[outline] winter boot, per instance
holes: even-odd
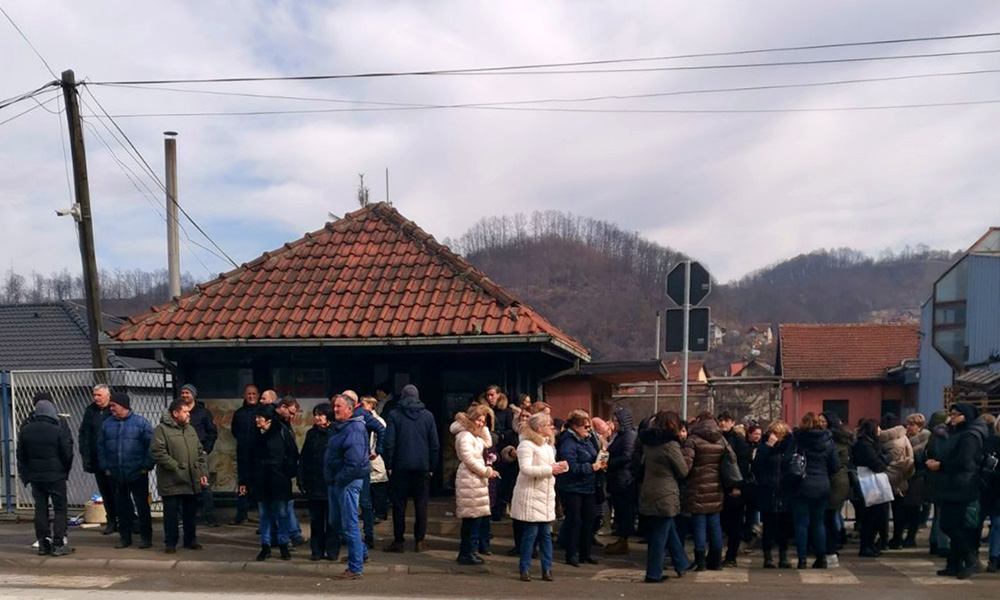
[[[610,555],[627,555],[629,552],[628,537],[619,537],[616,541],[605,546],[605,554]]]
[[[283,545],[279,545],[280,559],[286,561],[291,559],[291,554],[290,549],[288,543]]]
[[[714,571],[722,570],[722,553],[720,549],[709,550],[707,561],[707,569]]]
[[[827,559],[825,555],[819,555],[815,560],[812,565],[812,569],[828,569],[828,563]]]
[[[772,551],[765,551],[764,554],[764,562],[763,567],[766,569],[775,569],[777,566],[774,560]]]
[[[779,560],[778,567],[782,569],[791,569],[791,564],[788,559],[787,549],[785,550],[779,550]]]
[[[706,570],[706,556],[704,551],[695,550],[695,563],[696,567],[695,570],[699,572]]]
[[[987,571],[990,573],[996,573],[1000,568],[1000,557],[990,557],[988,562]]]
[[[271,547],[268,545],[262,545],[261,549],[256,558],[256,561],[262,562],[269,558],[271,554]]]

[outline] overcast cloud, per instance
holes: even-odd
[[[816,248],[850,246],[870,253],[922,243],[944,249],[964,248],[1000,218],[998,154],[994,148],[1000,104],[876,111],[733,114],[570,113],[463,108],[256,116],[127,117],[135,114],[369,108],[379,105],[310,102],[92,86],[91,90],[162,178],[164,130],[179,131],[180,199],[188,211],[239,264],[324,225],[330,212],[339,215],[355,209],[357,173],[365,173],[373,201],[385,199],[384,168],[390,168],[390,196],[398,210],[438,238],[456,237],[484,216],[555,209],[606,220],[700,258],[722,281]],[[1000,31],[1000,7],[992,2],[598,2],[573,0],[542,2],[310,2],[306,1],[168,2],[2,0],[1,5],[57,72],[68,69],[91,81],[411,71],[640,57]],[[614,74],[452,76],[164,86],[178,89],[433,105],[659,93],[693,89],[785,84],[1000,68],[1000,53],[953,57],[772,68]],[[72,204],[63,149],[65,121],[54,102],[0,126],[0,260],[21,273],[80,269],[73,223],[53,213]],[[796,109],[1000,100],[1000,73],[848,85],[541,105],[577,109]],[[94,133],[98,130],[121,160],[128,160],[100,119],[89,118],[86,134],[99,264],[104,269],[165,266],[163,195],[147,176],[136,190]],[[801,60],[1000,49],[1000,36],[979,39],[603,66],[611,68]],[[8,22],[0,16],[1,100],[35,88],[53,78]],[[231,267],[192,243],[182,243],[182,268],[201,281]],[[30,101],[0,110],[0,122],[32,106]],[[99,109],[85,90],[85,115]],[[208,244],[188,226],[193,241]]]

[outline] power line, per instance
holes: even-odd
[[[889,61],[979,55],[999,53],[1000,49],[977,50],[884,56],[872,56],[847,58],[705,65],[689,65],[643,68],[539,70],[559,67],[642,62],[758,53],[890,43],[904,43],[901,41],[877,41],[868,43],[834,44],[819,46],[738,51],[732,52],[594,61],[456,69],[376,72],[289,76],[198,78],[150,80],[126,80],[93,82],[94,85],[147,85],[291,81],[307,81],[424,76],[488,75],[550,75],[627,73],[735,69]],[[922,41],[946,38],[925,38],[907,41]],[[997,36],[999,32],[980,36]]]
[[[394,102],[367,100],[353,100],[323,97],[311,97],[202,90],[110,84],[100,84],[108,87],[141,91],[164,91],[180,93],[297,101],[398,107],[405,109],[443,109],[488,108],[492,107],[555,103],[574,103],[613,100],[642,99],[688,95],[748,92],[858,84],[922,79],[991,74],[1000,73],[1000,69],[973,70],[865,78],[857,78],[828,81],[715,88],[709,88],[635,94],[613,94],[598,96],[567,98],[551,98],[486,102],[441,104]]]
[[[149,188],[133,170],[119,158],[116,152],[104,138],[93,124],[86,120],[82,120],[85,125],[90,129],[92,133],[102,144],[108,151],[113,160],[132,185],[143,197],[161,219],[166,219],[165,215],[160,211],[155,201],[155,196]],[[190,246],[191,254],[205,270],[210,275],[212,272]],[[123,145],[116,137],[112,136],[124,149],[128,152],[128,148]],[[139,184],[141,183],[145,187],[149,194],[143,191]]]
[[[135,154],[142,162],[146,170],[153,178],[161,189],[166,193],[166,187],[156,174],[128,136],[106,110],[89,88],[87,88],[88,93],[101,110],[105,117],[109,119],[116,129],[121,135]],[[180,211],[196,229],[200,233],[235,267],[239,266],[204,230],[187,212],[179,203],[178,208]]]
[[[24,111],[17,114],[0,122],[0,126],[1,126],[12,121],[56,100],[54,98],[49,100],[33,106]]]
[[[56,81],[52,81],[34,90],[17,95],[0,101],[0,109],[6,108],[22,101],[30,99],[39,94],[44,92],[50,88],[59,87],[60,83]]]
[[[9,15],[0,5],[0,11],[7,19],[22,38],[41,61],[52,76],[57,79],[59,78],[49,64]]]

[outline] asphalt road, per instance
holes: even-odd
[[[941,562],[916,551],[874,560],[845,556],[841,568],[826,570],[764,570],[757,565],[696,574],[654,585],[637,582],[643,574],[630,565],[622,569],[611,563],[578,570],[556,564],[556,583],[518,581],[513,565],[497,564],[493,573],[432,575],[404,574],[372,575],[360,581],[341,582],[323,577],[230,573],[140,572],[97,572],[48,566],[31,568],[0,566],[0,599],[79,599],[110,600],[148,598],[167,600],[197,596],[216,600],[243,599],[259,595],[278,600],[317,595],[350,598],[407,598],[411,600],[446,598],[530,598],[534,600],[572,596],[580,598],[659,598],[674,594],[692,598],[723,598],[736,595],[742,600],[797,598],[824,600],[930,599],[941,600],[997,599],[1000,575],[981,574],[965,582],[933,575]]]

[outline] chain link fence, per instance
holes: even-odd
[[[163,412],[172,398],[172,377],[166,369],[139,370],[116,369],[86,370],[10,371],[10,383],[13,424],[10,462],[17,509],[33,508],[33,496],[17,475],[16,454],[17,433],[34,409],[32,400],[36,393],[43,391],[51,393],[57,412],[67,421],[74,440],[74,460],[68,483],[68,502],[71,507],[81,507],[98,492],[94,476],[83,471],[78,449],[78,432],[85,408],[92,402],[92,390],[95,385],[105,382],[114,392],[123,391],[130,395],[131,410],[147,419],[154,428],[159,424]],[[160,499],[156,490],[155,474],[150,472],[150,487],[153,503],[158,504]]]

